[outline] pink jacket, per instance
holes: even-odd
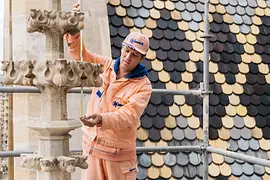
[[[103,64],[103,68],[104,72],[101,76],[103,80],[103,85],[99,88],[93,88],[92,94],[88,104],[87,115],[90,115],[94,113],[98,113],[102,115],[102,123],[101,127],[96,127],[90,128],[85,126],[82,128],[84,133],[83,139],[84,141],[84,152],[88,153],[92,141],[96,138],[96,142],[101,145],[108,147],[118,148],[125,151],[134,151],[136,148],[136,133],[140,118],[149,101],[151,95],[152,89],[150,81],[146,76],[146,68],[141,64],[137,66],[133,72],[124,78],[116,79],[116,73],[119,67],[120,59],[114,60],[110,58],[97,55],[98,54],[90,53],[83,45],[83,59],[92,63]],[[80,42],[78,37],[71,36],[71,37],[67,39],[71,56],[76,60],[80,60],[79,53]]]

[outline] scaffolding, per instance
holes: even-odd
[[[209,33],[209,22],[208,18],[209,12],[209,0],[205,0],[204,25],[204,35],[201,37],[205,39],[204,40],[203,79],[203,83],[202,81],[198,90],[177,90],[157,89],[153,89],[153,94],[160,94],[183,95],[190,95],[201,96],[203,99],[203,130],[204,136],[203,143],[199,146],[180,146],[158,147],[137,147],[136,150],[138,152],[177,152],[188,151],[199,152],[203,154],[203,160],[202,158],[203,168],[203,180],[208,180],[208,153],[214,153],[225,156],[245,161],[254,164],[270,167],[270,160],[267,160],[255,157],[221,149],[209,146],[209,96],[211,92],[209,90],[209,38],[213,37]],[[0,89],[0,93],[40,93],[39,89],[35,87],[30,87],[16,86],[10,87],[6,86],[2,86]],[[21,154],[30,153],[35,153],[30,151],[0,151],[0,157],[20,157]],[[82,89],[80,88],[73,88],[68,91],[68,93],[81,93]],[[84,88],[83,91],[85,93],[91,93],[91,89]],[[82,150],[71,150],[71,153],[75,153],[82,152]]]

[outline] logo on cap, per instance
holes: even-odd
[[[145,43],[135,40],[137,39],[132,38],[130,41],[130,43],[136,43],[143,46],[144,44]]]

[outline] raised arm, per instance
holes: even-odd
[[[112,61],[112,58],[107,57],[99,55],[96,54],[91,52],[85,47],[84,43],[82,43],[83,45],[82,53],[83,57],[83,61],[86,61],[97,64],[102,64],[104,65],[103,69],[105,69],[109,66]],[[69,47],[69,52],[73,59],[77,60],[75,61],[80,61],[80,33],[79,33],[75,35],[66,34],[66,40]]]

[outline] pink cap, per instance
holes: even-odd
[[[145,35],[141,33],[137,32],[131,32],[125,39],[123,43],[123,45],[128,46],[130,48],[135,50],[140,53],[144,55],[146,54],[149,48],[149,38]]]

